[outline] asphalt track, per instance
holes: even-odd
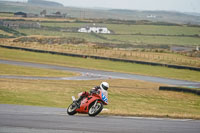
[[[0,60],[0,64],[7,64],[25,66],[29,67],[44,68],[51,69],[68,71],[81,73],[81,76],[75,77],[63,77],[59,78],[51,77],[37,77],[19,76],[5,76],[1,75],[0,78],[12,78],[31,79],[39,79],[58,80],[90,80],[107,79],[111,79],[109,78],[116,79],[126,79],[141,80],[145,81],[161,83],[165,84],[178,86],[193,87],[200,87],[200,82],[196,82],[181,80],[172,79],[156,77],[148,76],[144,76],[140,75],[123,73],[117,72],[106,71],[98,70],[87,69],[71,67],[61,66],[45,64],[34,63],[18,61],[2,60]]]
[[[58,108],[42,107],[28,106],[16,105],[0,104],[0,133],[199,133],[200,129],[200,120],[180,119],[151,118],[133,117],[128,117],[106,116],[102,116],[90,117],[86,115],[82,115],[68,116],[65,108]]]

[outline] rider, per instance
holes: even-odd
[[[109,87],[109,84],[107,82],[103,82],[99,85],[101,86],[97,86],[93,88],[90,90],[90,94],[88,93],[89,92],[83,92],[81,93],[79,99],[75,102],[79,103],[84,97],[86,97],[93,93],[95,93],[99,91],[97,90],[102,90],[102,93],[107,97],[108,96],[108,92],[107,91]]]

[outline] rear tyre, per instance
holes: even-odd
[[[103,109],[103,105],[102,102],[97,102],[96,106],[94,105],[95,103],[96,102],[92,103],[89,109],[88,115],[91,116],[95,116],[99,114],[102,110]]]
[[[73,103],[70,105],[69,106],[67,109],[67,113],[70,115],[73,115],[77,113],[76,111],[77,107],[78,106],[74,103]]]

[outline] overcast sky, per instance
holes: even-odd
[[[86,7],[95,8],[93,7],[112,8],[124,9],[143,10],[168,10],[186,12],[196,12],[200,13],[200,0],[50,0],[48,1],[53,1],[61,3],[65,5],[66,6]],[[17,1],[28,1],[26,0],[14,0]]]
[[[134,9],[141,10],[169,10],[187,12],[199,12],[200,14],[200,0],[50,0],[52,1],[56,1],[61,3],[65,5],[65,6],[69,6],[88,7],[99,7],[112,8],[127,9],[131,9],[136,10]]]

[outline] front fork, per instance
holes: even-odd
[[[96,107],[98,100],[96,100],[94,105],[92,106],[95,107]]]
[[[72,96],[72,101],[74,102],[76,100],[74,96]]]

